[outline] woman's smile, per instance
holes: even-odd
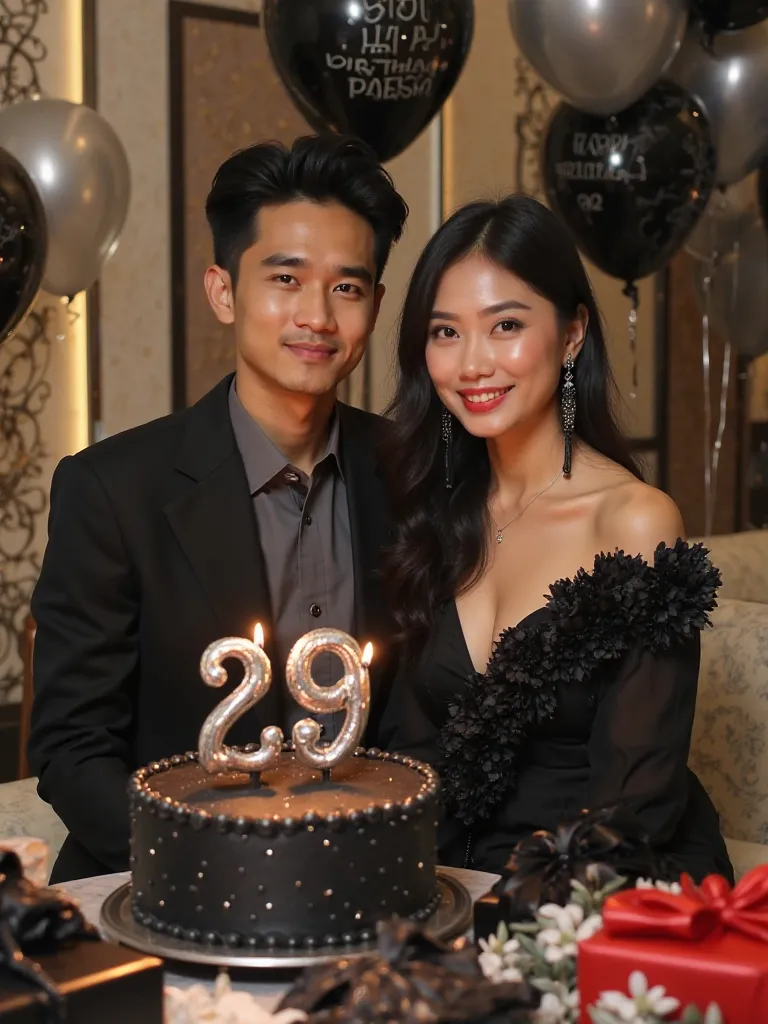
[[[513,388],[513,384],[504,388],[491,389],[487,388],[475,388],[463,389],[457,392],[461,398],[466,409],[473,414],[486,413],[498,408]]]

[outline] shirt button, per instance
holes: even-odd
[[[312,603],[309,609],[311,615],[316,618],[322,614],[322,608],[316,603]]]
[[[299,482],[299,476],[295,472],[291,471],[287,471],[285,474],[285,480],[291,483],[295,483]]]
[[[312,523],[312,519],[311,515],[306,515],[304,518],[303,522],[305,526],[310,526]]]

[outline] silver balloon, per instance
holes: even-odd
[[[702,44],[700,31],[696,28],[691,29],[679,54],[670,67],[668,77],[694,95],[705,109],[717,155],[717,183],[723,185],[733,184],[757,168],[768,153],[768,20],[742,31],[719,33],[713,37],[710,50]]]
[[[199,734],[199,761],[206,771],[213,773],[226,771],[256,773],[278,765],[283,742],[283,733],[279,727],[269,726],[261,730],[261,749],[249,753],[241,752],[224,744],[225,735],[237,720],[264,697],[270,688],[272,676],[270,660],[261,646],[245,638],[229,637],[210,644],[201,658],[200,671],[206,685],[219,687],[226,683],[228,676],[222,664],[228,658],[236,658],[244,665],[245,673],[242,683],[212,710],[206,719]]]
[[[0,110],[0,144],[20,162],[36,185],[46,213],[49,245],[43,288],[55,295],[70,297],[94,283],[104,263],[115,251],[127,214],[130,190],[130,173],[126,153],[114,130],[97,112],[85,106],[58,99],[41,99],[11,105]]]
[[[768,235],[759,216],[746,227],[729,251],[720,256],[713,267],[710,261],[696,260],[693,269],[694,282],[702,312],[708,312],[712,327],[725,337],[742,355],[753,358],[765,353],[768,349]],[[707,277],[709,277],[709,298],[707,302]]]
[[[703,214],[685,243],[685,250],[698,259],[707,261],[730,252],[739,241],[750,226],[760,215],[757,185],[757,173],[755,172],[728,188],[715,190]]]
[[[362,657],[358,643],[342,630],[320,628],[305,634],[292,648],[286,664],[286,681],[289,691],[300,706],[316,714],[323,714],[346,710],[345,721],[335,740],[320,747],[321,726],[314,719],[303,719],[294,725],[293,738],[297,758],[309,766],[326,772],[350,756],[361,743],[370,710],[370,683],[368,669],[370,647]],[[333,686],[318,686],[312,676],[312,662],[317,655],[326,652],[334,653],[342,662],[344,676]]]
[[[603,115],[616,113],[630,105],[654,85],[676,54],[684,35],[687,19],[687,0],[656,0],[648,2],[616,0],[508,0],[509,19],[520,52],[538,74],[573,106],[586,112]]]

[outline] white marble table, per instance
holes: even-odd
[[[68,882],[59,886],[78,901],[84,914],[94,925],[99,926],[101,905],[110,893],[129,880],[129,871]],[[252,971],[230,972],[233,988],[251,992],[264,1009],[273,1010],[290,984],[285,980],[276,980],[256,980],[258,972]],[[165,973],[165,984],[183,988],[202,982],[212,986],[216,973],[215,969],[176,964]],[[449,869],[451,874],[464,885],[474,901],[487,892],[498,876],[486,873],[461,869]],[[184,973],[176,973],[183,969]]]

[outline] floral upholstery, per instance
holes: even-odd
[[[720,569],[723,583],[719,591],[720,598],[768,604],[768,530],[755,530],[738,533],[697,538],[709,549],[712,562]]]
[[[729,851],[737,877],[758,864],[768,862],[768,619],[759,606],[768,604],[768,529],[699,538],[710,551],[713,563],[721,570],[723,584],[719,592],[720,608],[714,615],[715,629],[704,633],[700,686],[691,762],[720,810]]]
[[[37,795],[37,778],[28,778],[23,780],[0,784],[0,839],[26,836],[39,838],[47,842],[50,852],[48,864],[52,865],[67,835],[67,829],[51,807]]]
[[[690,764],[710,794],[720,814],[723,832],[729,839],[751,843],[768,844],[768,605],[724,599],[712,615],[713,628],[703,632],[699,690],[693,734]]]

